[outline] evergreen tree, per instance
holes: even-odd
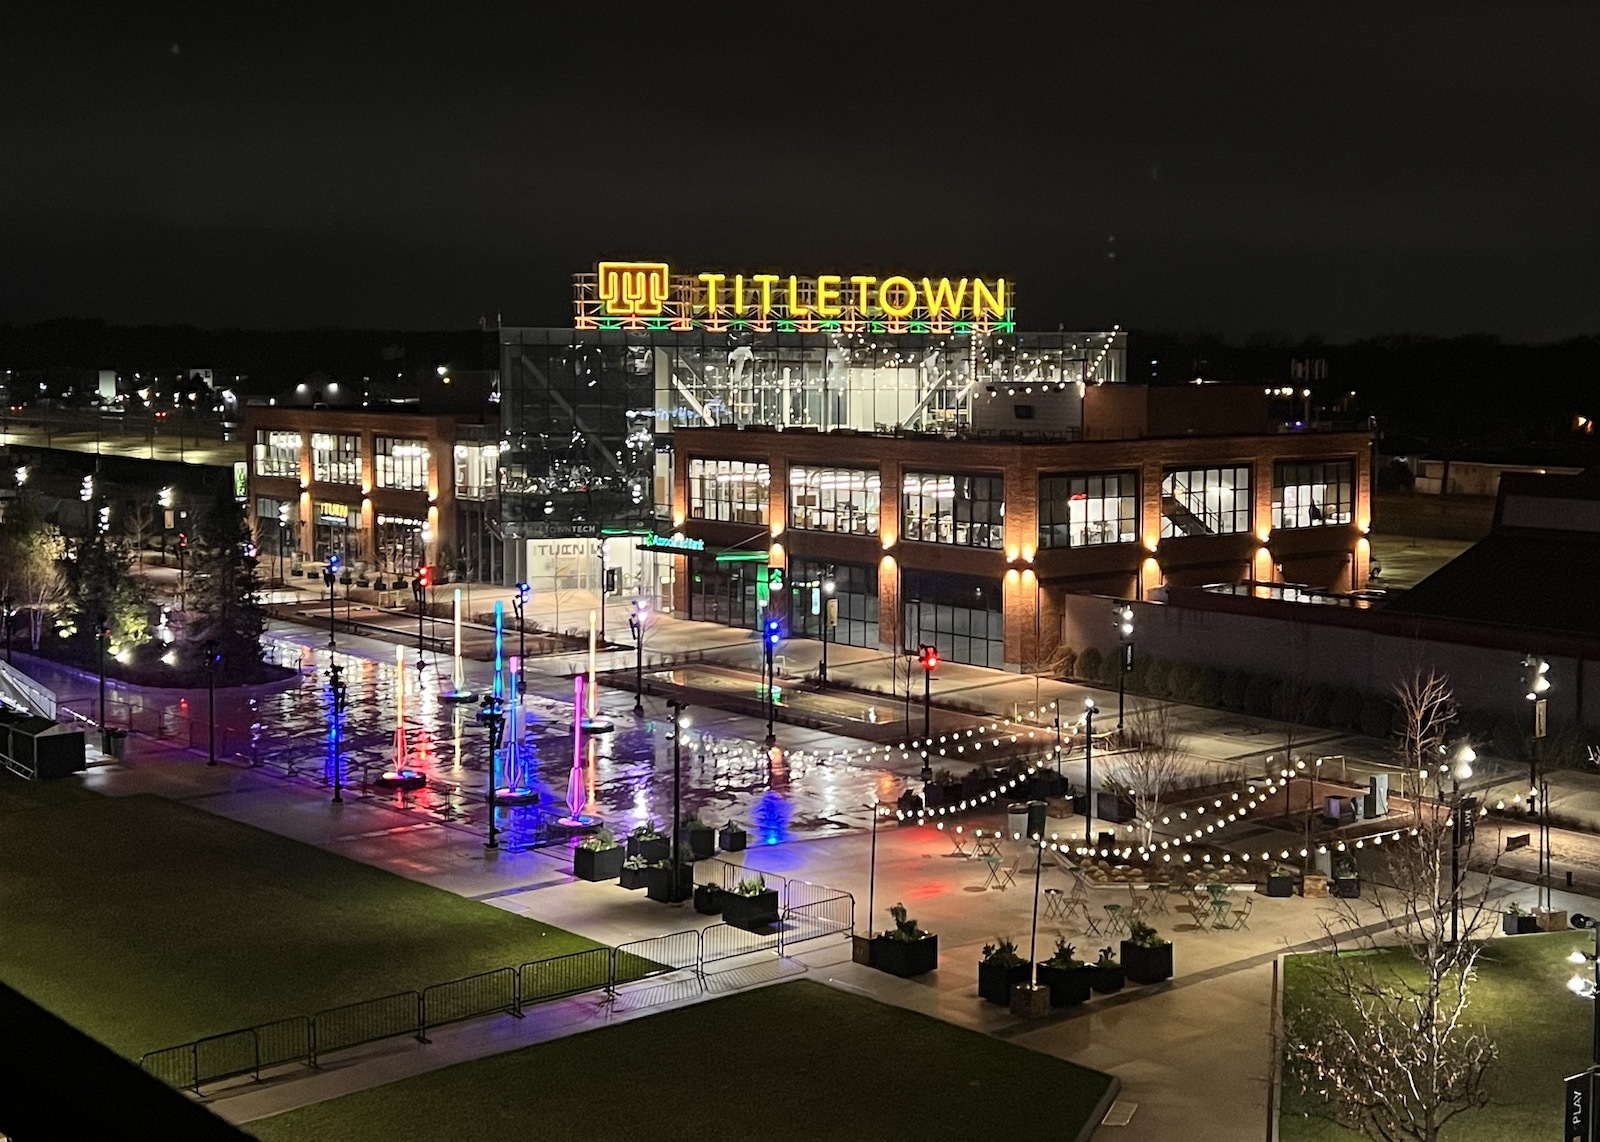
[[[103,617],[110,627],[109,648],[112,652],[143,644],[149,637],[150,622],[148,593],[144,581],[131,575],[132,559],[120,544],[113,543],[99,528],[96,515],[91,513],[87,534],[74,545],[67,567],[69,605],[78,638],[92,645],[96,623]]]
[[[213,639],[225,668],[247,672],[261,661],[261,637],[266,625],[260,598],[263,584],[259,575],[254,541],[242,506],[225,489],[220,491],[199,519],[189,558],[190,584],[186,593],[186,638],[191,663],[203,662],[203,643]]]

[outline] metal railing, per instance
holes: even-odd
[[[828,935],[853,933],[854,900],[848,892],[765,873],[783,882],[786,905],[778,927],[769,933],[754,933],[721,923],[607,947],[598,947],[483,972],[415,991],[405,991],[219,1034],[143,1054],[139,1065],[171,1086],[199,1091],[204,1084],[245,1075],[259,1080],[262,1070],[297,1063],[314,1067],[329,1054],[385,1039],[411,1035],[426,1044],[428,1028],[505,1012],[520,1018],[527,1006],[601,990],[611,997],[623,985],[686,971],[703,980],[706,965],[758,953],[786,954],[786,948]]]

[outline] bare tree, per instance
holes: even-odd
[[[1446,1124],[1463,1112],[1484,1106],[1489,1101],[1485,1077],[1496,1056],[1496,1047],[1482,1027],[1467,1020],[1475,964],[1482,945],[1477,936],[1492,924],[1486,879],[1482,888],[1464,896],[1460,879],[1452,876],[1448,849],[1454,838],[1452,806],[1442,801],[1448,774],[1438,766],[1439,751],[1456,710],[1447,678],[1419,671],[1395,688],[1407,720],[1400,751],[1430,760],[1423,765],[1439,797],[1405,837],[1381,847],[1394,890],[1376,895],[1384,924],[1358,918],[1349,901],[1342,901],[1338,915],[1324,925],[1332,953],[1316,957],[1309,986],[1285,1002],[1283,1043],[1286,1081],[1308,1099],[1311,1110],[1365,1136],[1385,1142],[1436,1142]],[[1451,916],[1454,908],[1463,908],[1464,939],[1451,938]],[[1375,934],[1387,930],[1398,938],[1392,946],[1380,947]],[[1470,857],[1473,832],[1464,828],[1464,852]]]
[[[143,557],[148,537],[156,530],[156,508],[147,502],[135,503],[131,510],[126,513],[124,520],[124,535],[127,542],[132,549],[138,566],[143,567]]]
[[[1105,783],[1112,792],[1131,801],[1144,846],[1151,845],[1156,821],[1167,798],[1180,784],[1185,774],[1187,753],[1169,707],[1164,705],[1136,708],[1126,719],[1125,751],[1115,756]]]

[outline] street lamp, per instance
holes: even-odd
[[[337,553],[330,553],[328,560],[324,567],[323,578],[328,591],[330,627],[329,649],[336,648],[336,636],[335,587],[338,573],[339,557]],[[180,546],[180,558],[182,550]]]
[[[280,587],[286,584],[286,543],[289,524],[289,504],[285,502],[280,504],[278,511],[278,539],[279,559],[278,578]]]
[[[333,775],[334,787],[333,802],[342,804],[342,762],[341,757],[343,716],[347,706],[347,687],[342,676],[343,667],[336,662],[330,665],[328,672],[332,694],[332,722],[331,733],[333,748]]]
[[[931,737],[931,681],[933,673],[939,666],[939,657],[936,647],[930,644],[919,645],[919,661],[924,671],[924,716],[922,781],[926,784],[932,781],[931,762],[929,746]]]
[[[635,642],[636,652],[636,692],[633,712],[637,715],[642,715],[644,711],[642,703],[642,678],[643,644],[649,605],[646,599],[636,598],[633,602],[629,618],[630,632]]]
[[[431,569],[425,565],[419,568],[412,581],[412,590],[417,609],[418,638],[417,666],[420,672],[424,667],[423,655],[424,647],[424,632],[423,628],[426,592],[431,583]]]
[[[186,532],[180,532],[177,541],[177,551],[179,567],[179,610],[186,610],[185,603],[185,567],[188,544],[188,537]]]
[[[1456,750],[1455,763],[1451,772],[1452,783],[1451,794],[1451,884],[1452,888],[1451,937],[1452,945],[1459,941],[1458,929],[1460,908],[1461,882],[1459,867],[1459,852],[1464,834],[1463,815],[1463,803],[1460,789],[1461,783],[1471,778],[1473,773],[1471,763],[1476,760],[1476,754],[1469,744],[1464,743]]]
[[[682,714],[689,708],[687,704],[674,699],[669,701],[673,719],[673,822],[672,841],[672,883],[667,896],[674,901],[681,900],[681,850],[680,846],[681,810],[681,777],[680,754]]]
[[[764,649],[766,680],[765,695],[767,702],[767,730],[765,745],[771,746],[776,744],[774,723],[775,719],[775,650],[782,636],[781,624],[778,618],[768,618],[765,623],[764,634]]]
[[[1092,773],[1093,735],[1093,719],[1100,712],[1092,699],[1087,697],[1084,701],[1085,747],[1086,770],[1085,783],[1085,847],[1092,847],[1092,829],[1094,813],[1094,797]]]
[[[517,685],[519,694],[523,691],[525,684],[525,664],[526,660],[525,639],[526,632],[525,615],[525,607],[531,596],[531,585],[525,581],[520,581],[515,586],[515,593],[511,599],[518,627],[519,643],[519,653],[517,675]]]
[[[217,642],[213,639],[206,639],[202,645],[206,656],[208,687],[208,758],[207,765],[213,767],[217,766],[215,743],[215,670],[220,658]]]
[[[1124,711],[1126,676],[1131,668],[1133,646],[1132,637],[1134,629],[1133,620],[1133,608],[1129,605],[1124,604],[1113,608],[1113,622],[1117,630],[1119,641],[1118,690],[1118,715],[1117,728],[1119,732],[1124,728]]]
[[[502,699],[498,693],[491,692],[483,698],[484,708],[478,717],[489,730],[490,750],[488,777],[488,818],[489,824],[488,839],[485,846],[487,850],[498,850],[498,829],[496,817],[497,758],[504,730],[505,716],[502,710]]]
[[[95,619],[95,634],[97,645],[98,669],[98,722],[103,732],[106,725],[106,701],[105,656],[110,630],[106,616],[102,613]]]
[[[1568,957],[1568,962],[1578,966],[1588,963],[1592,965],[1594,974],[1592,979],[1587,979],[1576,970],[1566,986],[1575,994],[1593,1000],[1600,995],[1600,925],[1591,920],[1588,926],[1593,930],[1595,937],[1595,950],[1592,954],[1576,948]],[[1592,1070],[1600,1067],[1600,1002],[1597,1003],[1592,1024]]]
[[[1060,702],[1057,700],[1052,702],[1052,706],[1054,713],[1054,721],[1055,743],[1054,749],[1058,775],[1061,775],[1063,759],[1062,736]]]
[[[837,614],[836,585],[835,567],[829,564],[821,584],[822,601],[821,614],[822,655],[818,673],[819,688],[826,688],[827,682],[828,645],[830,627]]]

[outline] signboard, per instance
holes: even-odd
[[[704,552],[706,541],[684,536],[680,533],[669,536],[652,535],[643,539],[639,546],[646,549],[691,553]]]
[[[237,501],[243,503],[248,501],[248,463],[244,461],[235,461],[233,465],[233,478],[234,496]]]
[[[1569,1142],[1594,1142],[1592,1100],[1595,1069],[1571,1076],[1565,1080],[1565,1097],[1563,1118],[1564,1138]]]
[[[838,624],[838,598],[828,598],[826,605],[825,625],[829,628],[835,628]]]
[[[1546,736],[1547,722],[1547,699],[1540,698],[1535,700],[1534,711],[1534,738],[1542,738]]]
[[[524,538],[534,539],[555,538],[598,538],[600,533],[599,525],[595,523],[571,522],[563,522],[555,523],[540,521],[524,523],[523,528]]]
[[[1014,284],[1006,278],[909,276],[900,274],[827,273],[804,277],[794,274],[711,271],[675,274],[666,262],[601,261],[593,274],[578,274],[575,280],[575,327],[579,329],[748,330],[760,332],[1013,332]]]

